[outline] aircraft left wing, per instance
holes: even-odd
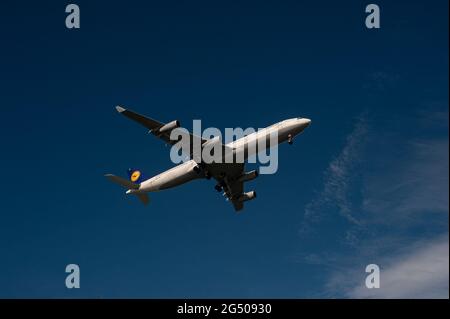
[[[121,114],[127,117],[140,124],[148,129],[150,133],[159,138],[169,145],[173,145],[179,141],[175,140],[171,140],[170,137],[171,131],[179,126],[178,121],[173,121],[169,123],[163,123],[153,119],[147,117],[130,110],[124,108],[120,106],[116,106],[116,110]],[[206,140],[189,132],[190,150],[190,156],[192,157],[194,143],[199,143],[199,141],[201,146]],[[181,137],[185,140],[185,136]],[[184,134],[180,131],[181,135]]]

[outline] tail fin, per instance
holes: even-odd
[[[140,185],[132,182],[120,177],[116,176],[112,174],[106,174],[105,177],[106,177],[113,182],[122,186],[128,189],[127,194],[131,193],[132,194],[136,195],[139,199],[145,205],[149,203],[149,197],[147,193],[133,193],[132,190],[138,190]]]
[[[127,172],[130,180],[131,182],[139,184],[140,183],[146,180],[147,178],[141,171],[137,169],[129,168]]]

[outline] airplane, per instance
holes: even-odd
[[[252,180],[259,176],[258,170],[245,172],[245,161],[250,156],[263,150],[250,150],[249,145],[260,139],[268,139],[272,131],[276,130],[278,134],[278,144],[285,142],[292,145],[294,137],[301,133],[311,124],[311,119],[298,117],[285,120],[274,124],[268,127],[221,146],[224,149],[230,150],[235,154],[243,151],[244,162],[240,161],[228,162],[227,161],[206,163],[194,159],[193,149],[192,145],[196,142],[200,144],[202,148],[209,144],[221,142],[215,138],[207,140],[190,133],[186,137],[190,144],[189,160],[148,179],[139,169],[128,169],[128,180],[111,174],[105,175],[109,180],[126,188],[126,193],[135,195],[146,205],[149,201],[148,193],[172,188],[196,179],[203,178],[209,179],[213,177],[217,182],[215,189],[223,194],[233,205],[236,212],[244,209],[244,202],[256,199],[256,191],[244,192],[244,183]],[[169,145],[173,145],[180,141],[170,139],[170,135],[173,130],[180,127],[180,122],[176,120],[166,123],[160,122],[119,106],[115,107],[119,113],[144,126],[154,135]],[[266,149],[274,145],[267,145]]]

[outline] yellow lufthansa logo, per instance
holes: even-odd
[[[131,180],[132,182],[136,182],[139,178],[141,174],[140,171],[134,171],[131,176]]]

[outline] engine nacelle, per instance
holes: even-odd
[[[158,131],[160,133],[168,132],[176,128],[180,127],[180,122],[178,120],[174,120],[174,121],[168,123],[162,126]]]
[[[256,193],[255,191],[252,191],[244,193],[239,197],[239,201],[242,202],[243,202],[255,199],[256,197]]]
[[[243,182],[250,181],[256,178],[259,174],[257,170],[251,170],[253,171],[246,172],[239,177],[238,180],[239,182]]]

